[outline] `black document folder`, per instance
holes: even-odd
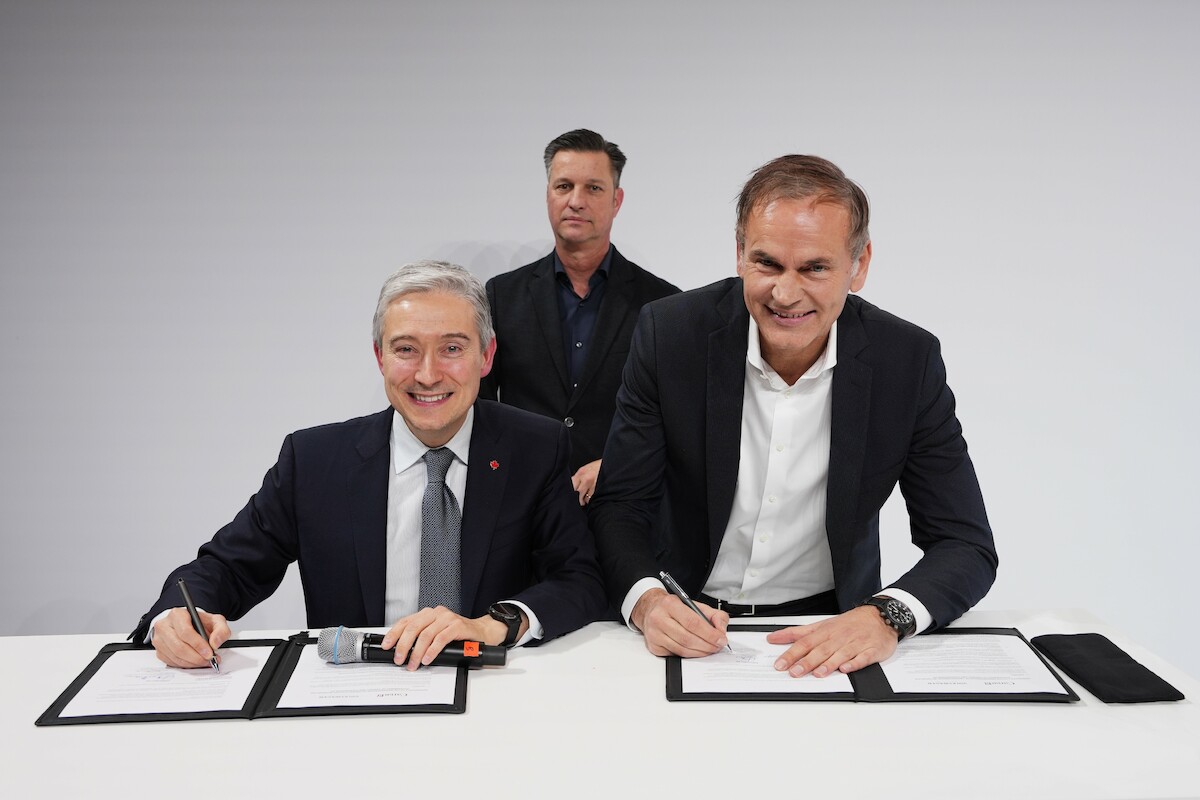
[[[1020,632],[1012,628],[949,628],[919,636],[914,641],[924,648],[937,643],[933,637],[1005,637],[1005,644],[1011,644],[1011,636],[1020,642],[1019,653],[1031,667],[1040,689],[1034,691],[1014,690],[1020,681],[1007,682],[1001,678],[994,680],[988,690],[977,690],[985,681],[976,677],[962,678],[966,674],[987,669],[985,664],[972,664],[960,652],[955,655],[959,665],[941,682],[948,686],[960,682],[965,688],[934,691],[896,691],[889,680],[886,665],[874,664],[847,675],[852,691],[810,691],[798,692],[773,690],[769,682],[763,681],[761,690],[745,691],[740,681],[730,681],[730,691],[711,689],[718,683],[705,682],[706,690],[689,690],[684,678],[684,660],[676,656],[666,658],[666,695],[669,700],[752,700],[892,702],[901,701],[938,701],[1041,702],[1064,703],[1078,701],[1078,697]],[[730,634],[774,631],[786,626],[774,625],[744,625],[730,624]],[[766,665],[760,669],[772,670],[772,666]],[[956,644],[964,644],[968,640],[959,640]],[[912,647],[906,642],[901,648]],[[982,638],[974,641],[986,644]]]
[[[295,673],[301,657],[308,648],[315,648],[317,640],[303,631],[287,639],[229,640],[219,649],[225,661],[236,659],[238,648],[269,648],[270,652],[242,707],[237,709],[152,711],[143,709],[127,713],[110,709],[96,713],[64,713],[115,654],[131,651],[150,651],[144,644],[116,643],[105,645],[91,662],[35,722],[37,726],[125,722],[165,721],[201,719],[253,719],[279,717],[368,714],[427,713],[464,713],[466,705],[467,666],[457,667],[452,701],[445,703],[405,704],[338,704],[326,703],[297,707],[280,706],[280,701]],[[162,681],[169,680],[174,672],[192,672],[162,666],[160,670],[147,670],[135,679],[144,681],[143,696],[152,693]],[[134,708],[138,708],[139,686],[132,689],[117,689],[115,703],[121,704],[120,692],[125,692]],[[399,669],[383,664],[345,666],[380,670]],[[351,673],[343,667],[332,667],[348,677]]]

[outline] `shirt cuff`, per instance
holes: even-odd
[[[916,628],[915,633],[919,634],[931,627],[933,620],[927,609],[915,596],[901,589],[890,587],[878,592],[876,596],[885,595],[900,601],[906,605],[914,615]]]
[[[631,613],[637,603],[646,592],[655,589],[667,590],[659,578],[647,577],[636,582],[627,593],[620,609],[622,617],[631,631],[642,633],[632,622]]]

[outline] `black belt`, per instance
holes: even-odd
[[[778,604],[762,604],[740,605],[717,599],[701,593],[697,599],[712,607],[725,611],[732,617],[755,616],[784,616],[830,614],[839,613],[835,592],[831,590],[810,597]]]

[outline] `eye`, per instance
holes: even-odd
[[[462,345],[456,344],[447,344],[444,349],[444,353],[449,356],[459,356],[465,353],[465,349]]]
[[[604,191],[604,187],[597,185],[592,185],[588,188],[594,193],[600,193]]]

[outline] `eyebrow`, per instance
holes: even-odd
[[[440,335],[439,339],[442,341],[451,340],[463,340],[470,341],[472,336],[468,333],[460,332],[448,332]],[[411,334],[402,334],[393,335],[388,340],[389,345],[404,341],[415,341],[418,337]]]

